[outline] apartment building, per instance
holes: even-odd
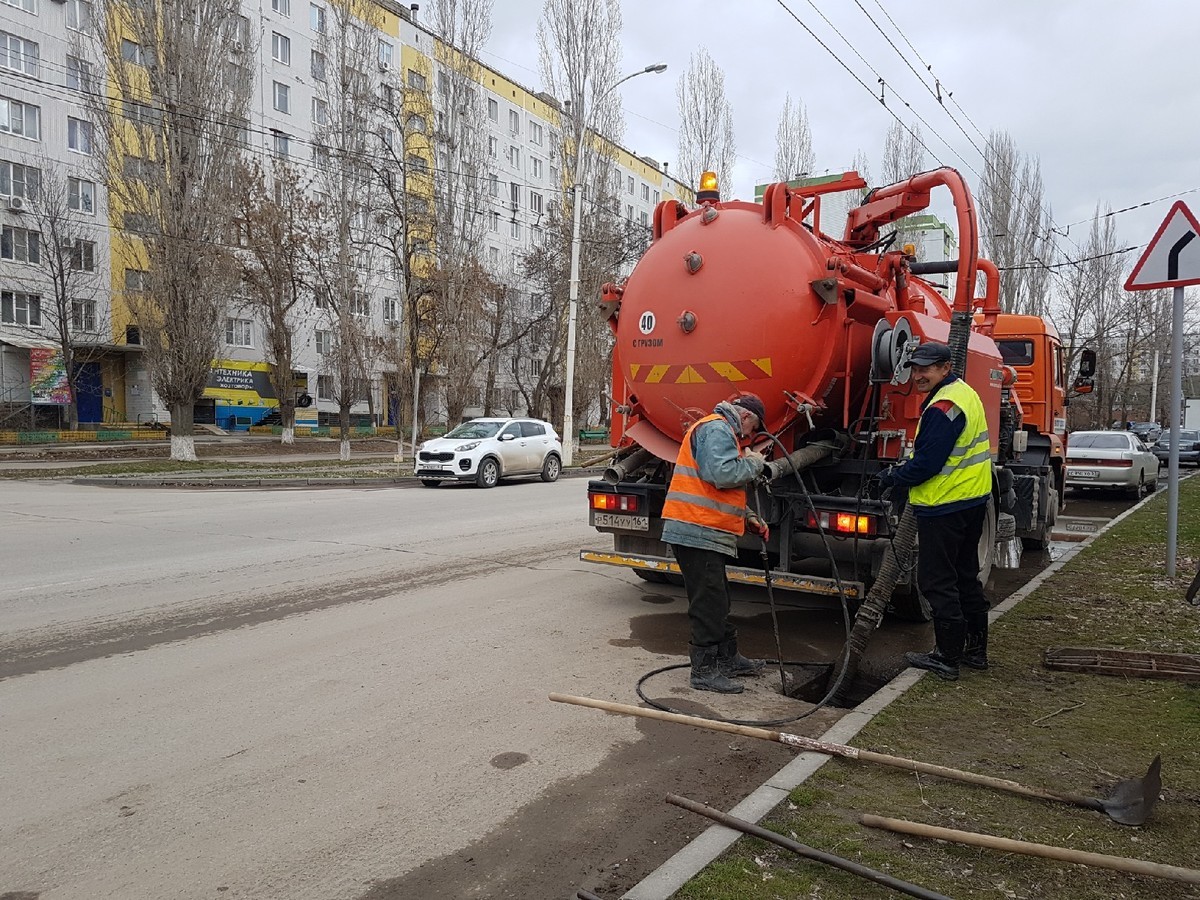
[[[46,299],[54,293],[46,275],[39,227],[24,208],[42,184],[63,181],[72,222],[87,237],[79,252],[78,301],[70,318],[74,342],[88,347],[80,394],[81,422],[165,420],[168,412],[154,393],[141,358],[138,330],[121,301],[126,291],[139,289],[137,270],[129,268],[111,239],[117,228],[109,217],[81,92],[103,90],[78,49],[94,37],[92,5],[85,0],[0,0],[0,185],[0,216],[5,234],[0,261],[0,403],[17,409],[35,399],[33,413],[52,418],[63,393],[32,392],[45,381],[56,343]],[[478,66],[479,99],[486,109],[487,177],[475,201],[485,217],[483,263],[518,308],[533,309],[540,301],[522,277],[522,258],[547,237],[546,223],[560,207],[570,176],[563,171],[562,105],[490,67]],[[328,114],[328,40],[334,12],[326,3],[307,0],[260,0],[243,4],[241,23],[230,45],[231,64],[245,68],[254,85],[246,131],[248,151],[264,161],[282,157],[306,175],[316,176],[329,159],[321,138]],[[231,298],[223,338],[196,420],[239,429],[261,421],[278,405],[267,380],[262,323],[236,298]],[[416,9],[383,0],[374,7],[369,33],[372,89],[399,102],[423,93],[437,111],[443,74],[436,39],[421,23]],[[316,297],[300,318],[294,337],[295,391],[313,396],[314,405],[298,412],[298,424],[315,424],[335,416],[331,313]],[[692,200],[692,190],[669,176],[666,166],[602,141],[614,167],[613,192],[621,216],[647,230],[657,201],[674,198]],[[385,336],[406,328],[396,267],[383,256],[364,251],[353,311],[367,331]],[[543,360],[519,357],[515,349],[491,368],[492,397],[483,398],[484,376],[464,415],[480,414],[489,398],[492,410],[522,414],[516,376],[537,371]],[[363,385],[363,399],[352,410],[360,420],[372,411],[377,424],[392,424],[412,400],[395,396],[387,362],[380,360]],[[407,156],[405,165],[436,179],[455,162],[432,146]],[[426,417],[435,422],[447,412],[435,370],[424,385]],[[364,140],[394,140],[386,124],[364,121]],[[131,64],[140,64],[134,44],[121,52]]]

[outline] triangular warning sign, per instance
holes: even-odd
[[[1124,286],[1126,292],[1200,284],[1200,225],[1183,201],[1176,201],[1155,235],[1134,267]]]

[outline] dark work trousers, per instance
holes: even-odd
[[[985,504],[942,515],[917,517],[919,543],[918,566],[918,583],[921,591],[930,604],[935,622],[964,624],[972,614],[985,613],[990,609],[979,576],[978,545],[982,534],[987,508]]]
[[[676,559],[680,567],[689,601],[688,612],[691,629],[691,644],[698,647],[711,647],[733,636],[733,628],[727,623],[730,605],[725,566],[732,558],[720,552],[672,544]]]

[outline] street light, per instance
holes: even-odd
[[[581,233],[583,146],[587,131],[582,94],[575,108],[580,126],[577,140],[573,195],[573,231],[571,255],[565,385],[563,430],[563,465],[573,466],[574,439],[573,410],[573,392],[577,306],[579,289]],[[623,83],[642,74],[661,73],[667,69],[665,62],[651,65],[626,76],[612,84],[597,97],[597,103]]]

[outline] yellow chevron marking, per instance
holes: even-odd
[[[714,362],[709,364],[717,373],[730,382],[737,382],[747,380],[746,376],[738,369],[729,362]]]
[[[751,361],[760,367],[768,376],[772,376],[772,367],[770,358],[751,359]]]
[[[692,366],[687,365],[677,379],[675,383],[680,384],[701,384],[706,383],[705,380]]]
[[[666,365],[655,365],[651,370],[646,379],[646,383],[658,384],[671,366]]]
[[[642,368],[641,364],[630,364],[630,381],[636,381],[638,372]]]

